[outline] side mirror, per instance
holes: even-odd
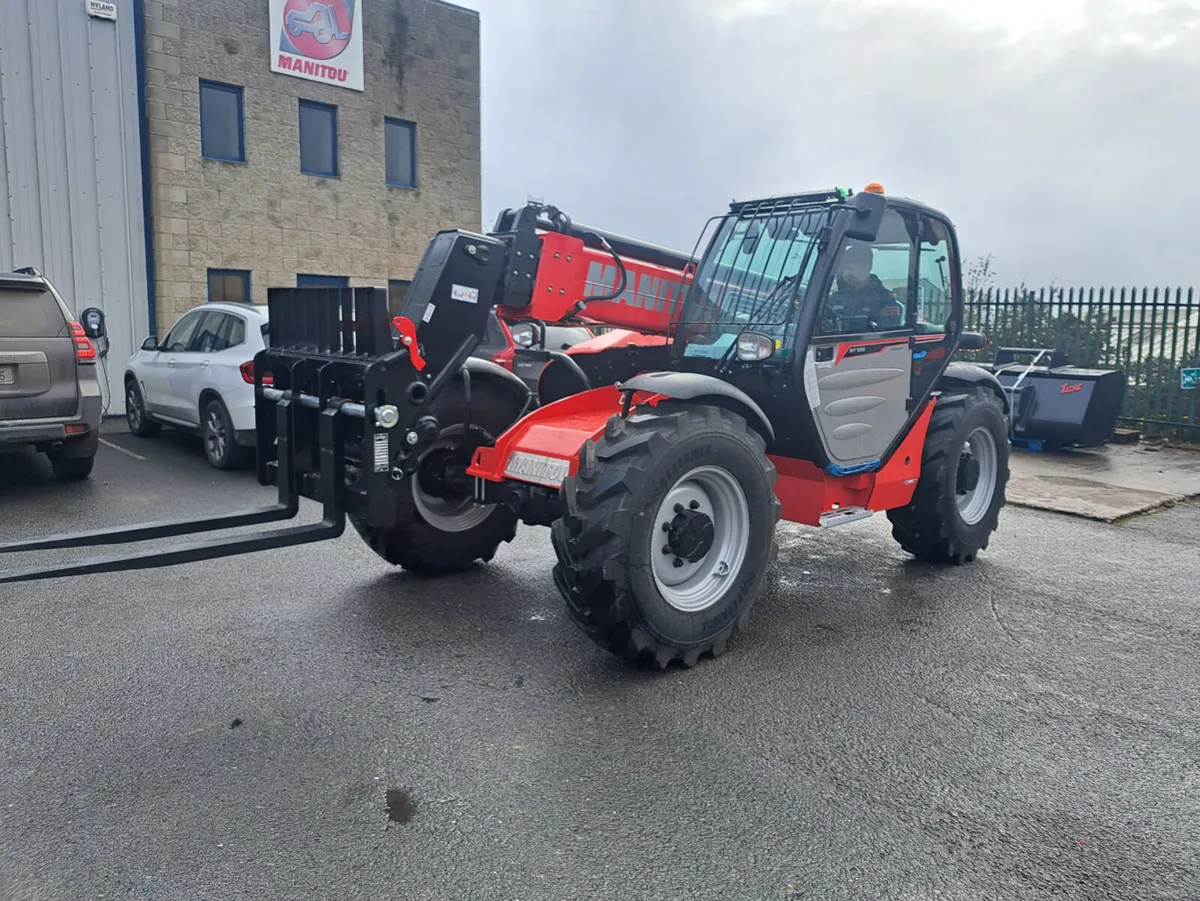
[[[765,360],[773,356],[775,349],[775,341],[771,336],[754,332],[743,332],[736,338],[736,354],[739,361],[754,362]]]
[[[141,349],[144,351],[156,351],[158,348],[158,339],[154,336],[149,336],[142,342]]]
[[[103,311],[95,307],[89,307],[80,313],[80,319],[86,335],[94,340],[106,337],[105,318]]]
[[[888,204],[885,195],[868,192],[864,192],[855,195],[853,203],[854,218],[844,233],[846,238],[870,242],[875,242]]]
[[[982,350],[987,347],[987,340],[985,335],[981,333],[964,331],[960,337],[959,350],[966,351],[973,351]]]

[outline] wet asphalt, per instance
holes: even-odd
[[[749,628],[723,657],[688,672],[633,672],[595,647],[565,617],[549,573],[553,558],[545,529],[526,529],[487,568],[434,582],[391,571],[352,532],[333,542],[154,571],[0,587],[0,899],[622,899],[1171,899],[1200,899],[1200,505],[1190,503],[1116,526],[1008,507],[991,548],[972,566],[944,570],[911,563],[891,539],[884,517],[823,532],[783,526],[781,554]],[[43,459],[0,457],[0,520],[5,537],[212,512],[271,500],[250,474],[210,471],[195,440],[167,434],[151,441],[113,432],[87,485],[55,485]],[[44,552],[22,564],[71,559],[71,552]]]

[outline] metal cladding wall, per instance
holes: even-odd
[[[149,323],[137,71],[137,20],[129,3],[117,3],[117,22],[88,16],[85,0],[0,0],[0,270],[33,265],[50,277],[76,313],[89,306],[99,306],[106,312],[111,348],[108,360],[110,414],[124,413],[122,378],[126,360],[152,330]]]

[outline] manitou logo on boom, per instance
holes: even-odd
[[[634,274],[630,272],[625,290],[613,302],[635,308],[657,311],[671,309],[680,299],[684,290],[683,280]],[[589,266],[585,289],[588,296],[603,296],[612,294],[620,283],[620,271],[615,265],[592,262]]]

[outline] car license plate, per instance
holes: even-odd
[[[0,385],[10,385],[15,384],[15,367],[11,366],[0,366]]]

